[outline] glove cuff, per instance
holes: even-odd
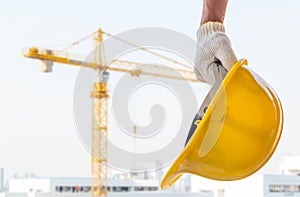
[[[204,40],[212,34],[216,32],[220,32],[225,33],[225,28],[223,24],[219,22],[208,22],[203,24],[198,28],[197,35],[198,41],[202,42]]]

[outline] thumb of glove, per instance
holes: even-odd
[[[234,64],[237,60],[237,58],[231,46],[229,39],[224,35],[225,36],[224,38],[220,40],[219,44],[215,46],[218,46],[216,50],[214,55],[216,59],[220,61],[227,71],[229,71]]]

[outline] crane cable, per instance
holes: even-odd
[[[192,69],[192,67],[183,63],[172,59],[168,57],[155,52],[148,49],[144,47],[139,46],[133,43],[116,36],[113,35],[109,33],[102,31],[103,33],[104,34],[115,39],[125,43],[132,46],[137,47],[139,49],[151,54],[159,57],[166,60],[174,63],[187,68]]]
[[[89,38],[95,35],[97,32],[93,32],[93,33],[86,36],[79,40],[74,42],[70,45],[65,47],[66,48],[61,49],[61,51],[64,51],[69,49],[74,46],[79,44],[81,42],[88,39]]]
[[[103,33],[104,34],[110,37],[120,41],[129,45],[137,48],[151,54],[161,58],[179,65],[189,69],[192,69],[192,67],[183,63],[172,59],[168,57],[155,52],[148,49],[144,47],[142,47],[133,43],[123,39],[117,36],[115,36],[109,33],[102,31]],[[74,42],[70,45],[60,50],[63,51],[67,50],[74,46],[79,44],[81,42],[95,35],[98,32],[94,32],[90,34],[77,41]]]

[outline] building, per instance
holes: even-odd
[[[0,192],[4,190],[4,169],[0,167]]]
[[[73,178],[51,177],[15,177],[9,181],[9,192],[6,193],[5,197],[43,197],[62,196],[66,196],[87,197],[91,195],[91,178]],[[114,197],[164,197],[214,197],[213,191],[206,191],[189,193],[182,191],[175,190],[161,191],[159,187],[159,181],[155,179],[143,179],[139,180],[127,179],[113,178],[108,180],[108,186],[109,196]],[[181,185],[183,188],[187,187]]]
[[[290,175],[272,175],[256,174],[258,175],[253,175],[244,179],[236,181],[220,182],[222,181],[210,181],[206,180],[201,182],[196,183],[201,187],[198,189],[206,190],[208,189],[212,191],[216,194],[216,197],[254,197],[252,196],[259,197],[285,197],[287,196],[300,197],[300,176]]]
[[[159,187],[159,181],[152,174],[116,174],[108,180],[108,184],[109,196],[114,197],[190,197],[266,197],[284,197],[289,196],[296,197],[300,197],[300,156],[285,156],[280,167],[280,173],[271,175],[261,174],[255,174],[241,180],[224,182],[225,181],[215,181],[206,179],[196,176],[185,175],[174,185],[167,191],[161,191]],[[15,177],[9,181],[10,189],[5,193],[5,197],[41,197],[64,196],[69,196],[88,197],[91,193],[91,178],[73,178],[51,177],[37,177],[33,175],[28,175],[21,177]],[[4,196],[0,192],[0,197]],[[3,169],[2,171],[2,180],[3,178]]]
[[[4,169],[0,167],[0,197],[5,197],[5,193],[4,182]]]

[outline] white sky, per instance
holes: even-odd
[[[22,58],[21,49],[26,47],[37,46],[55,48],[60,48],[69,44],[96,30],[99,26],[106,31],[114,34],[134,28],[147,27],[160,27],[169,28],[183,33],[193,38],[199,23],[202,7],[202,0],[150,0],[143,1],[135,0],[124,1],[120,0],[100,1],[61,1],[57,0],[45,1],[30,0],[26,1],[17,0],[13,1],[4,0],[0,2],[0,53],[1,61],[0,84],[0,166],[5,168],[8,177],[14,173],[33,172],[42,176],[90,176],[90,156],[81,143],[76,131],[73,118],[73,89],[78,69],[62,65],[57,65],[54,72],[50,74],[40,73],[39,62]],[[300,107],[299,103],[300,97],[299,91],[300,33],[300,1],[294,0],[283,1],[275,0],[253,1],[230,1],[227,12],[225,26],[230,37],[235,51],[239,58],[247,58],[252,69],[264,78],[276,91],[279,95],[283,104],[285,116],[284,130],[281,141],[275,155],[263,169],[263,172],[275,172],[281,157],[286,154],[299,154],[299,135],[298,128]]]

